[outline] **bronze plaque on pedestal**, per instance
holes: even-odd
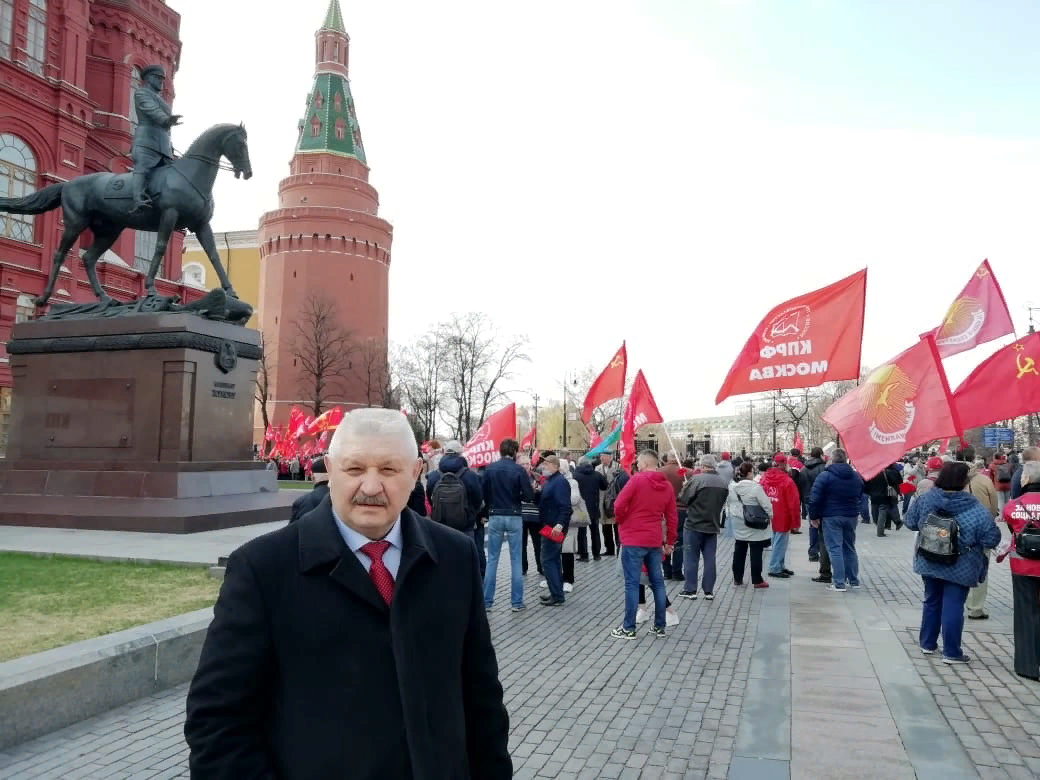
[[[85,378],[81,379],[52,379],[48,381],[44,421],[45,447],[65,448],[69,447],[105,449],[132,446],[134,415],[135,380],[130,378]]]

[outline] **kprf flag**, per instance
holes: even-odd
[[[977,427],[999,420],[1004,420],[1040,411],[1040,370],[1037,363],[1040,359],[1040,333],[1033,333],[999,350],[979,365],[961,384],[952,395],[960,423],[964,429]]]
[[[956,435],[960,428],[939,354],[933,337],[929,334],[917,344],[874,371],[863,384],[841,398],[824,412],[822,418],[838,431],[851,461],[866,480],[874,476],[914,446],[939,438]]]
[[[583,405],[582,420],[587,423],[590,419],[595,408],[609,401],[624,396],[627,367],[627,351],[624,341],[615,355],[592,384],[589,390]]]
[[[730,370],[716,398],[717,405],[730,396],[771,390],[814,387],[828,381],[859,378],[867,271],[863,270],[829,286],[786,301],[773,308],[758,325]]]
[[[505,438],[516,438],[516,404],[512,403],[489,416],[463,448],[463,455],[471,467],[486,466],[500,458],[499,446]]]
[[[635,457],[635,431],[644,425],[663,422],[663,419],[641,369],[635,378],[624,413],[620,439],[620,465],[628,471]]]
[[[949,308],[940,327],[931,332],[935,337],[941,357],[945,358],[971,349],[979,345],[1012,333],[1014,329],[1006,301],[987,259],[976,270],[967,284]]]
[[[520,450],[524,451],[529,449],[533,449],[536,432],[536,426],[532,426],[523,439],[520,444]]]

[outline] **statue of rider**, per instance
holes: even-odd
[[[171,106],[161,97],[166,75],[162,65],[150,65],[141,70],[142,85],[134,91],[134,100],[138,122],[132,145],[131,155],[133,162],[132,189],[134,201],[134,212],[152,205],[146,190],[147,180],[153,170],[172,161],[173,154],[170,136],[170,128],[180,123],[181,116],[172,113]]]

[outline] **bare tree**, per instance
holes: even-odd
[[[440,407],[443,390],[440,361],[441,357],[440,344],[435,336],[424,336],[412,344],[400,350],[396,358],[397,366],[397,373],[400,378],[400,392],[417,430],[422,436],[424,441],[432,439],[436,434],[436,423]]]
[[[369,406],[380,406],[386,408],[393,408],[395,401],[395,388],[389,358],[389,348],[387,342],[369,338],[361,345],[357,355],[353,361],[356,376],[363,386],[366,401]]]
[[[803,390],[787,391],[780,390],[775,391],[777,412],[777,424],[784,427],[791,433],[792,441],[796,437],[803,422],[810,415],[812,399],[809,388]]]
[[[274,368],[271,356],[273,349],[272,345],[268,344],[261,332],[261,357],[258,363],[256,381],[254,391],[255,399],[261,412],[265,433],[270,427],[270,423],[267,406],[270,394],[270,378]]]
[[[442,416],[451,428],[453,436],[462,441],[467,441],[485,420],[489,412],[506,393],[504,385],[512,375],[512,370],[519,363],[531,360],[526,354],[527,338],[520,336],[504,341],[487,316],[481,313],[471,313],[464,315],[454,315],[451,320],[440,324],[436,330],[445,385],[445,398],[447,408],[442,408]]]
[[[350,331],[342,325],[335,302],[319,294],[312,294],[307,300],[293,323],[293,333],[290,350],[298,369],[297,376],[301,398],[306,399],[315,416],[320,415],[331,400],[344,395],[353,369],[352,362],[358,346]]]

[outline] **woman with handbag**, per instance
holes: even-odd
[[[761,485],[754,480],[755,467],[748,461],[741,464],[735,472],[734,481],[730,483],[726,507],[727,523],[731,524],[734,537],[733,571],[734,585],[740,586],[744,584],[745,563],[750,549],[752,583],[755,588],[768,588],[769,584],[762,578],[763,564],[763,553],[771,539],[772,502],[766,495]]]
[[[580,528],[588,528],[592,521],[580,492],[580,487],[573,475],[570,466],[561,460],[561,470],[568,482],[570,489],[572,512],[571,522],[562,547],[563,590],[568,593],[573,591],[575,563]]]
[[[1020,497],[1005,504],[1002,514],[1012,533],[1010,551],[1014,614],[1014,666],[1017,675],[1034,680],[1040,679],[1040,462],[1028,461],[1023,464],[1021,477],[1022,491]],[[1005,553],[998,556],[997,561],[1003,560]]]

